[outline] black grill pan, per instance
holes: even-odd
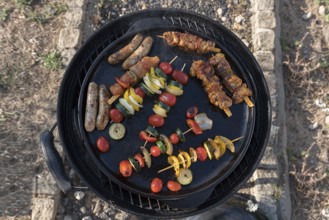
[[[237,37],[220,24],[200,15],[179,10],[167,9],[160,9],[156,10],[147,10],[124,16],[106,25],[92,36],[77,53],[71,62],[65,74],[60,88],[58,100],[58,123],[59,131],[64,150],[72,166],[88,186],[99,196],[120,208],[138,215],[153,217],[183,217],[202,212],[224,201],[240,188],[256,168],[264,152],[269,134],[271,113],[268,90],[264,77],[257,63],[249,51]],[[165,191],[155,195],[148,192],[144,187],[140,187],[138,178],[123,179],[118,175],[117,166],[111,167],[94,148],[94,139],[101,133],[87,134],[81,129],[82,117],[84,113],[84,96],[86,91],[85,86],[90,80],[103,81],[100,69],[106,56],[126,41],[129,41],[136,32],[155,35],[161,32],[163,28],[167,30],[185,30],[205,38],[214,40],[223,51],[233,68],[245,81],[253,91],[255,107],[251,109],[246,108],[245,104],[236,105],[231,109],[233,113],[232,119],[227,119],[221,112],[209,107],[209,104],[198,81],[193,79],[186,87],[186,91],[192,91],[194,87],[200,89],[197,93],[204,94],[196,99],[196,104],[201,106],[201,111],[208,112],[210,117],[214,116],[218,122],[232,120],[232,123],[224,123],[226,127],[219,127],[203,136],[196,137],[191,134],[187,135],[188,140],[193,138],[192,146],[196,147],[195,142],[201,143],[207,136],[212,137],[216,134],[220,134],[232,139],[243,134],[244,139],[235,143],[238,153],[234,156],[227,153],[225,157],[218,161],[210,161],[194,164],[195,173],[204,168],[208,170],[220,165],[225,166],[211,177],[203,177],[191,185],[178,194],[173,195]],[[167,53],[158,56],[163,60],[170,60],[176,53],[180,58],[179,63],[175,63],[174,66],[180,68],[183,62],[190,61],[192,55],[170,48]],[[165,123],[176,125],[171,120],[177,119],[177,125],[183,129],[185,124],[179,115],[171,115]],[[125,152],[126,155],[133,155],[141,143],[132,140],[133,144],[125,143],[132,147],[131,151]],[[201,204],[186,202],[190,197],[207,194],[201,200]],[[140,117],[151,114],[146,109],[150,109],[146,104],[144,108],[145,112],[140,112],[131,119],[136,121]],[[161,167],[166,166],[165,161],[154,161],[155,166]],[[179,97],[177,104],[186,107],[183,97]],[[153,175],[152,171],[148,171],[143,174],[147,180]],[[173,175],[170,170],[162,177],[170,179]],[[156,53],[156,48],[151,50],[151,55]],[[111,152],[113,152],[116,145],[114,142]],[[109,77],[107,84],[114,78]],[[127,131],[133,135],[135,131]],[[123,71],[114,73],[120,75]],[[153,103],[148,98],[148,104]],[[159,44],[161,40],[155,38]],[[163,130],[165,134],[170,131]],[[159,27],[153,27],[155,23]],[[241,111],[245,114],[237,114]],[[185,143],[182,149],[186,149]],[[126,159],[126,156],[119,159]],[[239,122],[241,126],[236,126]]]
[[[156,130],[169,136],[177,127],[187,131],[185,112],[188,107],[194,105],[198,106],[200,112],[205,112],[214,122],[213,128],[201,135],[186,134],[187,141],[174,146],[174,155],[178,154],[180,149],[188,152],[189,147],[198,147],[209,138],[221,135],[233,139],[239,137],[244,137],[235,144],[236,148],[236,154],[227,153],[219,160],[209,160],[192,164],[191,169],[194,177],[192,183],[183,187],[182,191],[175,193],[169,192],[165,186],[160,193],[150,195],[150,182],[155,177],[160,177],[164,183],[174,178],[173,169],[157,175],[157,171],[167,166],[167,154],[156,158],[152,157],[152,168],[145,168],[139,173],[134,172],[130,178],[122,178],[119,172],[119,162],[139,152],[144,142],[139,139],[138,133],[148,126],[148,116],[154,114],[152,108],[158,97],[144,98],[143,108],[133,116],[122,121],[128,131],[124,139],[119,141],[111,141],[111,150],[106,153],[99,152],[95,144],[98,137],[103,136],[110,139],[108,132],[109,125],[105,130],[87,133],[83,127],[84,111],[88,84],[92,81],[98,84],[110,85],[115,83],[115,77],[120,77],[125,71],[121,70],[121,65],[111,65],[106,61],[109,55],[128,43],[136,33],[135,31],[125,35],[113,43],[100,54],[89,70],[82,86],[79,102],[79,119],[81,132],[84,138],[86,146],[95,162],[108,177],[119,184],[123,184],[130,190],[139,194],[165,200],[175,200],[192,196],[199,193],[197,201],[185,206],[196,205],[204,201],[210,194],[215,186],[233,170],[242,158],[250,142],[254,125],[254,108],[250,108],[244,103],[231,107],[233,116],[229,118],[220,110],[210,103],[199,80],[190,78],[188,84],[184,86],[184,94],[177,97],[177,104],[171,108],[165,121],[165,126]],[[200,55],[185,52],[180,49],[169,47],[164,40],[158,37],[165,31],[175,30],[185,32],[183,28],[175,28],[170,25],[159,25],[156,19],[148,20],[149,27],[141,33],[153,37],[155,41],[149,56],[159,56],[161,61],[168,61],[177,55],[178,57],[173,64],[174,69],[179,69],[186,63],[186,72],[188,72],[192,61],[200,59],[206,60],[210,55]],[[247,78],[243,68],[233,58],[229,58],[232,68],[243,78]],[[148,150],[154,144],[150,143],[147,146]],[[247,81],[248,86],[252,88],[251,83]],[[199,198],[202,193],[203,200]],[[219,43],[218,47],[223,48]],[[191,201],[186,198],[186,202]]]

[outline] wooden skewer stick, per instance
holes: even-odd
[[[211,47],[207,48],[211,51],[218,53],[221,52],[221,49],[213,47]]]
[[[158,171],[158,173],[160,173],[164,171],[168,170],[174,167],[174,165],[170,165],[172,166],[169,166]],[[180,161],[179,164],[183,163],[185,161]],[[192,159],[194,159],[194,157],[189,158]]]
[[[168,170],[174,167],[176,165],[172,164],[174,165],[169,166],[158,171],[158,173],[160,173],[164,171]],[[241,139],[242,138],[244,137],[242,136],[240,137],[239,137],[235,139],[232,140],[232,142],[235,142]],[[182,161],[180,162],[178,163],[180,164],[184,162]],[[191,157],[191,159],[194,159],[194,157]]]
[[[254,107],[254,105],[248,96],[244,96],[243,98],[246,103],[249,107]]]
[[[176,60],[178,56],[177,55],[168,63],[171,64]]]
[[[191,128],[187,130],[188,131],[183,132],[183,136],[184,135],[194,129]]]
[[[232,113],[229,108],[227,108],[223,109],[223,110],[228,117],[231,117],[232,115]]]
[[[108,104],[111,105],[121,96],[119,95],[114,95],[108,100]]]
[[[157,37],[164,39],[166,38],[162,35],[157,35]]]
[[[186,63],[184,63],[183,68],[182,66],[181,71],[183,71],[186,65]]]

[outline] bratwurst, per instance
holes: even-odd
[[[142,42],[143,38],[143,35],[140,33],[138,33],[132,40],[130,43],[118,51],[113,54],[109,56],[108,61],[111,64],[116,64],[124,60],[134,52]]]
[[[134,65],[140,60],[147,55],[150,51],[153,44],[153,38],[149,36],[147,37],[146,37],[138,48],[123,62],[122,67],[125,70],[127,70]]]
[[[109,115],[110,107],[108,103],[107,102],[110,97],[110,95],[104,84],[103,84],[99,86],[99,105],[97,118],[96,123],[96,128],[99,130],[104,130],[109,121]]]
[[[95,128],[96,124],[96,120],[98,107],[98,87],[96,83],[95,82],[91,82],[88,86],[87,97],[86,104],[84,126],[87,132],[92,132]]]

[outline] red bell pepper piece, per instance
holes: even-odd
[[[191,130],[197,135],[202,134],[203,132],[199,125],[193,120],[191,119],[187,119],[186,122],[189,127],[193,129]]]
[[[147,132],[145,131],[141,131],[139,134],[140,139],[146,141],[151,142],[155,142],[158,140],[156,139],[158,138],[149,136]]]
[[[126,82],[116,77],[115,78],[115,79],[119,85],[121,85],[124,89],[128,89],[130,87],[129,83]]]

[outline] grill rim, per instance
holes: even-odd
[[[142,18],[160,13],[173,14],[173,17],[183,13],[186,17],[194,19],[198,17],[208,22],[219,25],[218,23],[205,16],[191,12],[178,9],[150,9],[136,12],[123,16],[116,20],[112,21],[105,25],[94,34],[85,42],[84,46],[79,49],[72,59],[63,77],[58,96],[57,111],[58,129],[63,146],[65,155],[68,157],[68,161],[84,182],[92,191],[105,200],[110,202],[121,209],[137,215],[164,217],[164,218],[173,217],[182,217],[189,216],[192,214],[198,214],[211,208],[227,199],[231,196],[249,179],[253,172],[257,167],[261,159],[266,147],[268,141],[271,122],[271,104],[268,96],[265,97],[267,106],[267,112],[264,113],[267,117],[263,134],[260,137],[258,141],[255,136],[255,141],[262,142],[263,146],[257,146],[254,154],[259,153],[254,162],[247,167],[248,172],[243,175],[240,180],[235,181],[235,183],[231,184],[231,189],[226,189],[223,196],[218,201],[218,196],[215,196],[217,200],[211,199],[210,203],[208,200],[200,206],[188,211],[184,210],[172,210],[167,213],[165,213],[153,210],[147,210],[143,209],[139,210],[136,206],[129,204],[125,201],[117,200],[116,198],[111,202],[112,197],[105,198],[106,191],[105,193],[103,189],[97,189],[94,187],[99,187],[94,182],[90,183],[90,180],[95,178],[90,174],[88,178],[84,176],[85,169],[81,170],[83,163],[81,163],[81,158],[78,158],[80,165],[76,164],[74,154],[67,146],[73,144],[65,138],[62,138],[66,136],[65,132],[71,124],[62,123],[62,116],[68,113],[61,108],[63,104],[70,104],[70,100],[65,99],[65,96],[67,96],[68,86],[72,86],[74,82],[70,82],[72,77],[72,70],[74,70],[81,59],[84,60],[83,54],[95,53],[95,48],[93,48],[95,41],[102,44],[104,49],[105,41],[110,41],[108,36],[100,37],[104,33],[109,34],[106,30],[107,26],[119,25],[121,23],[125,23],[126,27],[130,26],[129,18],[139,16]],[[262,71],[258,65],[256,60],[245,45],[232,33],[232,36],[239,42],[241,42],[240,46],[244,47],[245,51],[256,65],[257,72],[262,73]],[[267,85],[263,75],[260,75],[262,80],[258,83],[262,84],[267,95],[269,94]],[[115,32],[115,35],[120,35],[116,31],[121,31],[122,36],[126,31],[121,27],[111,33]],[[231,31],[223,27],[224,30],[231,33]],[[264,124],[263,120],[257,124]],[[74,71],[77,75],[78,70]],[[230,175],[235,174],[236,170]],[[87,67],[85,63],[83,68]],[[247,150],[249,152],[250,145]],[[148,211],[147,215],[144,211]],[[96,50],[100,48],[99,46]]]

